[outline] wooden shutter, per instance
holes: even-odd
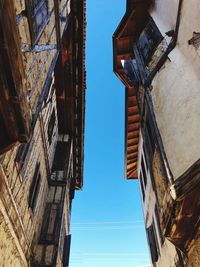
[[[48,126],[48,140],[50,145],[52,141],[53,128],[54,130],[56,116],[55,115],[55,109],[53,109],[50,120]]]
[[[147,234],[149,245],[150,250],[151,254],[152,261],[153,263],[157,262],[158,258],[158,253],[156,240],[154,231],[154,227],[153,224],[148,228],[147,229]]]
[[[38,195],[40,187],[40,183],[41,177],[39,169],[39,164],[37,164],[35,170],[35,171],[32,182],[29,193],[29,207],[34,211],[36,206],[37,200]]]
[[[65,238],[64,243],[63,258],[63,267],[68,267],[69,265],[70,250],[71,240],[71,235],[67,235]]]

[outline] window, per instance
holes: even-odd
[[[143,200],[144,202],[145,196],[145,190],[147,183],[147,172],[144,161],[145,160],[144,157],[144,153],[141,157],[141,164],[140,177],[139,175],[140,179],[141,188],[142,192]]]
[[[55,113],[55,109],[53,109],[53,112],[52,112],[50,120],[48,126],[48,140],[50,145],[52,141],[52,137],[53,131],[55,124],[55,118],[56,120]]]
[[[68,0],[67,3],[67,15],[69,15],[71,11],[71,0]]]
[[[43,218],[44,218],[43,220],[40,238],[40,243],[42,244],[46,243],[51,244],[55,244],[53,243],[57,242],[56,237],[58,223],[59,209],[59,204],[53,203],[47,203],[46,206]]]
[[[71,145],[71,141],[65,142],[67,141],[58,141],[57,143],[53,161],[52,172],[51,177],[51,181],[65,183],[67,182],[70,163],[70,155]]]
[[[156,234],[154,226],[154,223],[152,223],[152,225],[148,228],[147,229],[147,234],[149,245],[152,261],[154,263],[158,261],[159,254],[158,252],[158,248],[156,236],[155,234]]]
[[[41,177],[39,168],[39,164],[37,162],[34,174],[30,188],[29,195],[29,207],[32,209],[33,213],[36,207],[37,199],[40,187],[40,183]]]
[[[152,119],[149,107],[147,101],[145,106],[146,108],[146,120],[144,123],[144,145],[147,153],[149,168],[151,168],[151,166],[155,150],[156,142],[155,129],[155,125]]]
[[[151,18],[149,22],[142,33],[138,42],[138,47],[143,57],[145,63],[146,65],[149,61],[155,50],[160,43],[162,41],[163,37],[160,32],[158,28],[152,19]]]
[[[30,33],[32,41],[32,44],[35,44],[38,40],[42,33],[45,26],[48,21],[49,17],[48,8],[48,1],[46,0],[26,0],[26,4],[27,8],[29,23]]]
[[[55,152],[53,164],[52,171],[59,171],[64,170],[69,161],[70,152],[70,148],[71,142],[66,142],[58,141],[56,146],[56,150]]]
[[[142,194],[143,200],[144,203],[145,197],[145,191],[143,183],[143,175],[141,170],[139,178],[141,187]]]
[[[144,156],[142,156],[141,162],[141,166],[143,177],[144,185],[146,188],[147,180],[147,175],[145,166],[144,161]]]

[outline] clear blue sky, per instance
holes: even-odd
[[[149,254],[147,246],[143,223],[143,218],[138,181],[125,181],[124,176],[124,96],[125,91],[123,86],[112,71],[113,67],[112,48],[112,35],[125,12],[125,8],[126,0],[87,0],[87,48],[86,52],[87,68],[86,122],[85,135],[84,187],[82,192],[76,192],[75,198],[73,202],[71,231],[72,237],[70,263],[70,267],[140,267],[150,263]]]

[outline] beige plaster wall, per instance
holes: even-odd
[[[181,14],[181,20],[177,45],[175,49],[169,54],[169,59],[165,65],[156,76],[153,82],[153,88],[152,93],[155,115],[156,113],[156,118],[170,167],[175,179],[185,172],[194,162],[200,158],[200,145],[199,141],[200,129],[200,110],[199,106],[200,100],[200,58],[195,48],[188,45],[188,41],[192,36],[193,31],[200,31],[199,17],[200,9],[200,3],[196,0],[190,1],[183,1],[183,6]]]
[[[175,247],[172,243],[165,238],[165,240],[162,246],[161,248],[160,246],[160,256],[158,262],[156,264],[157,267],[174,267],[178,266],[176,264],[177,255]]]
[[[166,1],[160,0],[155,0],[155,4],[152,10],[151,11],[151,15],[158,26],[159,25],[160,30],[164,37],[165,31],[166,32],[175,28],[177,14],[178,6],[178,0],[164,0]],[[167,17],[166,15],[166,11],[168,12]]]

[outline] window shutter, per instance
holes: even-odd
[[[71,239],[71,235],[67,235],[65,238],[64,243],[63,258],[63,267],[68,267],[69,265],[70,249]]]
[[[41,177],[39,169],[39,164],[36,165],[36,166],[34,175],[32,181],[29,194],[29,206],[32,210],[34,212],[36,205],[38,195],[40,187],[40,183]]]
[[[158,253],[156,241],[155,237],[153,224],[148,228],[147,229],[147,235],[149,243],[150,250],[151,254],[152,261],[153,263],[157,262],[158,258]]]
[[[48,126],[48,140],[50,145],[52,141],[53,128],[54,129],[56,117],[55,114],[55,109],[53,109],[50,120]]]

